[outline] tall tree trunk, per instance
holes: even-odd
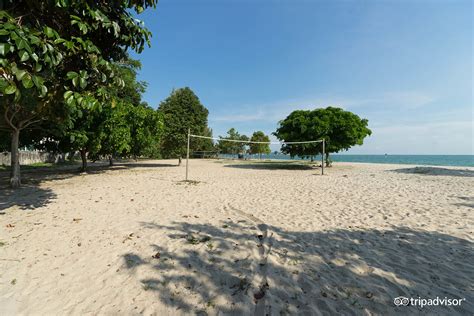
[[[81,157],[82,163],[81,172],[85,172],[87,168],[87,151],[85,150],[80,150]]]
[[[325,153],[326,157],[326,166],[329,167],[331,166],[330,155],[330,153],[328,152]]]
[[[181,156],[177,159],[179,159],[178,164],[178,166],[180,166],[182,162],[182,157]]]
[[[113,156],[111,155],[108,156],[109,160],[109,166],[113,166]]]
[[[15,128],[12,132],[11,145],[11,165],[10,184],[12,188],[17,188],[21,186],[20,160],[19,146],[19,142],[20,130]]]

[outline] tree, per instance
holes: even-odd
[[[266,143],[249,143],[249,147],[251,155],[252,154],[259,154],[260,160],[262,154],[269,154],[271,153],[270,146],[270,141],[269,136],[264,134],[264,132],[260,131],[258,131],[253,133],[252,138],[251,136],[250,141],[255,142],[268,142]]]
[[[120,79],[115,79],[109,61],[119,60],[125,56],[129,47],[140,53],[147,41],[149,45],[150,32],[132,14],[132,9],[139,13],[148,7],[156,5],[156,0],[131,0],[111,3],[104,0],[92,1],[49,0],[40,1],[17,0],[0,2],[0,97],[0,127],[11,134],[11,161],[12,169],[10,183],[13,188],[21,185],[18,147],[21,131],[32,128],[46,120],[51,119],[58,108],[65,107],[66,119],[73,120],[77,111],[84,108],[93,110],[108,96],[107,85],[124,84]]]
[[[137,106],[128,107],[127,121],[129,125],[131,137],[130,150],[130,154],[136,159],[141,156],[153,157],[155,158],[160,156],[160,143],[164,127],[163,114],[149,107],[145,102]]]
[[[140,156],[156,157],[159,156],[159,143],[162,131],[163,124],[161,114],[157,112],[142,101],[142,94],[145,92],[147,83],[137,80],[137,72],[141,67],[139,60],[133,60],[128,56],[119,62],[112,63],[112,67],[116,76],[120,77],[124,83],[124,87],[114,87],[109,91],[112,102],[109,102],[108,106],[102,109],[101,119],[100,140],[101,145],[99,151],[92,154],[98,156],[108,156],[110,166],[114,156],[123,157],[130,155],[136,158]]]
[[[239,154],[245,152],[245,148],[247,145],[247,143],[243,142],[218,141],[218,142],[217,146],[220,152],[226,154],[233,154],[231,155]],[[219,136],[219,138],[226,139],[244,141],[248,141],[249,139],[246,135],[242,135],[234,128],[230,128],[227,133],[227,137]]]
[[[188,128],[192,134],[203,135],[211,131],[208,127],[208,111],[201,103],[199,99],[190,88],[186,87],[172,91],[170,96],[160,104],[158,111],[163,114],[164,126],[164,132],[161,147],[163,158],[178,158],[180,165],[182,157],[186,154],[187,146],[187,140]],[[195,151],[202,147],[202,142],[193,139],[190,145],[190,149]]]
[[[139,62],[128,57],[124,59],[111,64],[116,76],[125,83],[125,87],[114,86],[109,89],[109,99],[100,107],[93,111],[86,109],[81,110],[78,117],[59,139],[59,145],[63,150],[80,152],[82,161],[82,171],[86,171],[88,158],[97,159],[103,156],[108,157],[110,166],[113,164],[113,157],[123,157],[131,155],[136,158],[143,155],[156,157],[162,129],[162,116],[145,103],[141,102],[141,94],[146,90],[146,83],[136,81],[137,71],[141,66]]]
[[[356,145],[362,145],[364,138],[368,136],[372,133],[368,126],[368,119],[362,119],[355,114],[339,108],[332,107],[328,107],[324,109],[306,110],[307,111],[299,110],[293,112],[285,119],[279,122],[279,126],[274,135],[283,141],[288,142],[315,140],[325,139],[326,165],[331,166],[330,153],[336,153],[350,148]],[[309,157],[322,153],[322,146],[319,144],[301,144],[295,145],[291,144],[282,146],[282,152],[289,154],[292,156]]]
[[[130,151],[132,139],[129,124],[127,120],[127,110],[128,104],[123,102],[118,102],[114,107],[108,106],[103,109],[100,113],[101,118],[100,127],[97,132],[96,136],[99,140],[101,146],[91,155],[97,158],[101,156],[107,156],[109,161],[109,165],[112,166],[114,156],[118,156],[121,157],[125,155]],[[85,167],[83,164],[83,169],[85,172]]]
[[[201,157],[206,157],[205,151],[206,152],[215,152],[216,148],[214,144],[212,139],[202,138],[193,138],[192,141],[192,145],[193,151],[198,151],[202,153]],[[208,137],[212,137],[213,133],[212,129],[206,126],[201,135],[204,136]]]

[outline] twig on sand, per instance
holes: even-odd
[[[0,261],[15,261],[19,262],[22,260],[16,259],[12,259],[4,258],[0,258]]]

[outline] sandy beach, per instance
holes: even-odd
[[[321,177],[320,169],[294,165],[206,160],[190,160],[190,178],[195,182],[184,182],[185,164],[178,167],[175,160],[148,160],[107,168],[97,167],[87,174],[67,173],[25,174],[26,184],[16,192],[2,187],[0,193],[0,315],[29,314],[91,314],[138,315],[194,314],[207,315],[228,314],[385,315],[413,313],[463,315],[474,314],[474,190],[474,168],[436,167],[418,167],[407,165],[338,163]],[[461,299],[457,306],[394,306],[394,299],[400,296],[417,299]]]

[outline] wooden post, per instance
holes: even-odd
[[[322,165],[321,174],[324,175],[324,166],[325,160],[324,162],[325,152],[325,141],[323,138],[322,143]]]
[[[190,142],[190,128],[188,128],[187,146],[187,150],[186,163],[186,181],[188,181],[188,176],[189,162],[189,158]]]

